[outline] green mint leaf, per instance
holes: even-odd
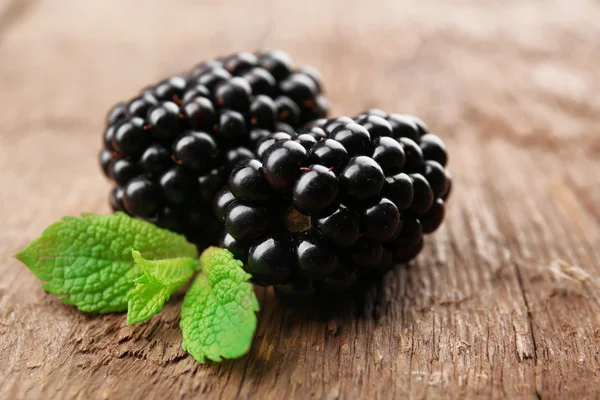
[[[252,277],[242,269],[242,262],[235,259],[228,250],[212,247],[205,250],[200,259],[203,273],[198,276],[186,293],[182,308],[180,325],[183,337],[182,348],[193,356],[198,362],[203,363],[206,358],[219,363],[222,358],[236,358],[248,353],[257,325],[256,311],[260,308],[252,286],[247,280]]]
[[[127,295],[128,305],[127,324],[132,325],[147,320],[160,311],[170,296],[190,279],[200,264],[198,258],[177,258],[162,260],[147,260],[143,258],[140,252],[136,250],[132,250],[132,255],[136,265],[142,270],[143,275],[135,281],[136,285]]]
[[[101,216],[84,213],[81,218],[67,217],[49,226],[39,238],[30,243],[28,247],[15,255],[17,259],[25,264],[39,279],[46,282],[41,286],[49,292],[58,295],[63,302],[77,306],[81,311],[104,313],[127,310],[127,294],[135,285],[135,279],[143,275],[142,270],[135,264],[130,249],[135,248],[149,259],[165,259],[177,257],[197,257],[197,251],[195,246],[187,242],[183,236],[161,229],[150,223],[132,218],[122,213]]]

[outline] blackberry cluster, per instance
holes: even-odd
[[[320,119],[310,123],[296,135],[278,132],[261,139],[255,150],[257,157],[239,162],[231,172],[227,186],[215,196],[214,213],[226,226],[220,244],[246,263],[245,267],[257,284],[274,285],[277,295],[284,298],[303,301],[317,294],[339,294],[352,288],[360,279],[386,272],[394,263],[405,262],[415,257],[423,247],[423,235],[437,230],[444,217],[445,202],[450,193],[452,180],[447,168],[447,153],[443,142],[418,118],[406,115],[387,114],[380,110],[370,110],[353,118]]]
[[[294,70],[290,57],[282,51],[262,51],[255,54],[242,52],[223,58],[202,63],[185,75],[172,77],[144,90],[127,103],[119,103],[108,113],[104,135],[104,147],[99,156],[102,168],[106,176],[117,184],[110,194],[110,204],[114,210],[151,221],[162,227],[185,234],[189,240],[201,246],[211,245],[223,227],[211,213],[213,195],[226,183],[229,173],[239,161],[254,158],[253,149],[258,141],[275,131],[293,134],[297,128],[309,121],[326,116],[329,106],[321,91],[322,83],[319,75],[312,67]]]

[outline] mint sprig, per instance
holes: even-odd
[[[134,324],[147,320],[159,312],[166,301],[191,278],[197,270],[201,271],[186,294],[183,305],[180,325],[183,335],[182,347],[201,363],[208,359],[219,362],[222,358],[233,358],[241,356],[249,350],[257,323],[258,301],[248,280],[252,277],[242,269],[242,264],[227,250],[215,248],[206,249],[199,261],[196,246],[187,242],[184,237],[146,222],[132,218],[123,213],[104,215],[83,214],[81,218],[67,217],[49,227],[25,249],[14,255],[44,282],[41,287],[57,296],[64,302],[87,312],[107,313],[128,310],[127,323]]]
[[[139,251],[132,250],[132,255],[136,265],[142,270],[143,275],[135,280],[136,286],[127,295],[128,305],[127,323],[131,325],[144,321],[159,313],[162,307],[172,294],[188,281],[193,275],[195,271],[199,266],[199,260],[196,258],[179,258],[163,260],[148,260],[144,259]]]
[[[14,256],[26,265],[38,278],[45,282],[42,287],[49,292],[58,295],[61,300],[67,304],[74,305],[82,311],[104,313],[123,311],[127,309],[127,294],[135,285],[135,280],[144,274],[131,257],[131,249],[135,248],[148,259],[155,260],[179,257],[197,257],[197,249],[182,236],[157,227],[150,223],[132,218],[123,213],[101,216],[84,213],[81,218],[66,217],[50,226],[25,249]]]
[[[254,292],[252,284],[247,281],[252,277],[243,270],[241,261],[235,259],[228,250],[211,247],[204,251],[201,257],[201,265],[203,273],[198,276],[186,294],[182,308],[180,326],[182,330],[183,340],[182,347],[194,357],[198,362],[203,363],[206,358],[219,363],[222,358],[236,358],[248,353],[257,324],[255,312],[259,310],[258,302]]]

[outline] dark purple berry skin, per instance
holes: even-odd
[[[255,67],[244,73],[242,76],[249,84],[251,88],[254,95],[259,95],[261,94],[270,96],[274,93],[275,89],[277,83],[275,79],[268,71],[263,68]]]
[[[251,126],[272,131],[274,128],[277,117],[277,107],[274,101],[270,97],[263,95],[258,95],[251,102],[249,110],[249,122]]]
[[[321,76],[313,69],[293,70],[291,61],[285,53],[278,51],[264,51],[255,53],[241,52],[200,64],[183,75],[166,79],[155,85],[147,86],[128,102],[116,104],[107,115],[100,162],[102,170],[119,190],[121,199],[129,187],[129,208],[110,197],[115,209],[185,235],[201,247],[218,241],[224,225],[227,209],[233,202],[264,206],[268,212],[260,219],[267,224],[253,240],[264,239],[270,228],[280,236],[286,233],[286,229],[311,229],[309,217],[298,212],[282,215],[292,207],[292,189],[301,168],[307,166],[306,152],[327,135],[320,128],[298,139],[297,131],[310,120],[325,117],[330,105],[321,93]],[[232,171],[241,162],[257,159],[256,151],[260,146],[263,153],[274,143],[283,139],[296,141],[292,146],[302,146],[302,161],[293,172],[288,172],[286,195],[287,206],[283,209],[280,195],[268,182],[263,168],[236,169],[232,182],[239,199],[230,193],[221,194],[218,190],[227,185]],[[290,161],[274,162],[271,177],[295,164],[293,154]],[[154,201],[144,195],[153,191],[156,195]],[[243,242],[246,248],[255,243]],[[337,207],[337,198],[330,208]],[[300,278],[296,270],[293,278]],[[253,188],[243,187],[252,183]]]
[[[399,248],[393,253],[394,261],[400,263],[405,263],[413,259],[420,253],[423,248],[424,242],[422,237],[419,242],[412,247],[408,248]]]
[[[133,178],[138,175],[139,172],[137,166],[132,162],[126,159],[122,158],[114,158],[110,164],[108,169],[108,173],[109,177],[115,181],[119,185],[123,186]]]
[[[272,134],[269,130],[265,129],[257,128],[256,129],[252,129],[249,134],[250,144],[251,144],[251,148],[256,149],[259,142],[270,137]]]
[[[401,222],[401,217],[398,209],[394,203],[386,198],[382,198],[380,202],[371,207],[367,208],[364,212],[363,217],[363,230],[365,237],[381,242],[385,242],[391,238],[397,230]]]
[[[160,83],[154,88],[153,93],[155,97],[159,100],[164,101],[172,101],[179,102],[182,98],[187,86],[185,79],[180,77],[172,77]]]
[[[235,197],[226,185],[220,189],[213,199],[213,212],[216,218],[221,221],[224,221],[226,214],[227,209],[232,203],[236,201]]]
[[[293,139],[290,135],[284,132],[278,132],[273,134],[272,134],[265,138],[259,140],[258,144],[256,148],[256,155],[258,158],[262,158],[267,150],[275,143],[281,141],[285,141]]]
[[[267,238],[252,246],[249,250],[248,261],[245,268],[252,276],[253,281],[266,285],[270,285],[284,283],[291,276],[293,269],[293,265],[292,250],[289,242],[284,239]]]
[[[305,123],[309,121],[318,119],[326,117],[331,107],[329,102],[324,95],[318,94],[313,100],[307,101],[303,104],[305,105],[304,109],[303,122]]]
[[[159,227],[173,231],[178,232],[182,231],[184,223],[182,213],[176,209],[172,207],[164,207],[158,216],[156,223]]]
[[[145,150],[149,143],[149,137],[148,133],[144,131],[144,120],[137,117],[135,117],[129,120],[121,122],[116,129],[116,130],[112,139],[112,147],[121,154],[125,156],[135,157]]]
[[[296,306],[304,306],[309,305],[315,296],[316,290],[312,282],[306,279],[294,278],[290,283],[275,285],[274,287],[274,291],[277,297],[284,302]]]
[[[433,192],[435,198],[439,197],[447,191],[448,182],[446,178],[446,173],[442,165],[441,165],[436,161],[431,160],[427,160],[425,163],[424,175],[428,182]]]
[[[372,268],[377,267],[380,262],[383,255],[383,248],[381,243],[369,239],[363,236],[358,241],[349,251],[349,258],[352,263],[360,268]]]
[[[125,207],[123,203],[123,190],[121,187],[117,186],[111,192],[109,198],[109,203],[111,207],[114,212],[121,211],[125,211]]]
[[[360,236],[360,217],[357,212],[342,205],[337,210],[330,215],[313,221],[314,228],[327,240],[337,246],[344,248],[354,245],[358,240]]]
[[[254,155],[252,151],[244,147],[239,147],[228,150],[225,156],[225,164],[224,166],[226,174],[228,174],[235,168],[237,164],[246,160],[253,159]]]
[[[256,66],[258,61],[256,56],[254,54],[247,52],[241,52],[234,54],[224,60],[223,67],[229,72],[234,75],[238,75]]]
[[[413,183],[414,193],[413,201],[410,210],[420,215],[426,213],[431,207],[434,201],[434,195],[429,184],[423,175],[419,174],[410,174]]]
[[[173,165],[170,153],[167,149],[160,145],[154,144],[147,148],[141,156],[139,161],[139,165],[144,172],[152,174],[160,174]]]
[[[248,257],[248,247],[244,244],[239,242],[225,231],[224,234],[220,240],[219,245],[224,248],[228,250],[233,254],[235,258],[239,260],[246,261]]]
[[[216,87],[215,97],[216,103],[221,107],[242,112],[246,111],[249,107],[252,90],[248,82],[244,79],[240,77],[234,77]]]
[[[144,178],[134,178],[128,182],[123,191],[123,203],[127,211],[132,215],[139,217],[151,217],[157,214],[160,209],[161,209],[163,202],[159,187],[154,183]]]
[[[425,160],[431,160],[436,161],[444,167],[446,166],[448,160],[447,155],[447,151],[445,146],[442,140],[437,136],[433,134],[429,133],[421,136],[420,141],[420,146],[422,150]]]
[[[423,233],[423,229],[422,225],[420,221],[416,216],[412,215],[403,215],[403,222],[399,237],[393,242],[388,247],[393,251],[411,248],[418,244],[418,242],[422,239]]]
[[[317,69],[313,67],[309,66],[300,67],[297,73],[299,74],[303,74],[307,76],[312,80],[316,87],[319,92],[322,90],[322,79],[321,75]]]
[[[414,191],[412,180],[406,173],[400,173],[386,178],[386,181],[384,187],[383,194],[395,204],[400,211],[404,211],[410,207],[413,201]]]
[[[209,90],[204,86],[200,85],[197,85],[187,90],[184,95],[182,100],[184,103],[188,102],[193,99],[198,97],[211,98],[211,94]]]
[[[352,122],[343,126],[336,128],[331,135],[332,139],[336,140],[343,145],[351,156],[360,155],[370,155],[372,146],[371,142],[371,138],[368,131],[362,126]]]
[[[338,182],[335,174],[326,167],[319,165],[312,165],[308,170],[303,172],[295,182],[293,190],[292,201],[295,207],[301,212],[308,215],[318,214],[326,209],[333,203],[337,196],[338,192]]]
[[[416,142],[408,138],[403,137],[399,139],[399,142],[403,148],[405,155],[405,169],[412,172],[419,172],[424,165],[424,159],[423,154],[421,149]]]
[[[196,183],[194,177],[188,171],[181,167],[175,166],[168,170],[160,177],[159,182],[164,197],[172,204],[177,204],[177,205],[190,203],[194,199],[194,195],[196,190]]]
[[[295,141],[303,146],[307,151],[307,152],[317,143],[317,139],[315,139],[312,135],[306,134],[302,134],[293,140]]]
[[[109,166],[113,158],[111,151],[107,150],[102,150],[99,154],[99,159],[101,167],[102,170],[105,176],[109,177]]]
[[[328,120],[322,127],[325,132],[329,135],[331,135],[338,127],[355,122],[351,118],[344,116],[343,117],[339,117]]]
[[[427,125],[419,118],[415,116],[409,115],[406,116],[413,121],[417,127],[420,136],[422,136],[428,133],[429,133],[429,129]]]
[[[106,125],[109,126],[114,124],[125,118],[126,114],[127,104],[120,102],[113,106],[107,114],[106,117]]]
[[[192,79],[197,79],[202,75],[214,69],[223,67],[223,60],[208,60],[210,61],[205,61],[195,66],[192,70],[190,77]]]
[[[104,148],[107,150],[112,151],[110,152],[116,151],[112,144],[112,140],[114,136],[115,131],[119,124],[119,122],[118,122],[113,125],[108,126],[104,132],[103,136],[103,140]]]
[[[385,177],[381,168],[372,158],[364,156],[359,156],[351,159],[344,168],[339,176],[340,186],[345,193],[353,199],[364,200],[378,195],[381,191],[384,185]]]
[[[391,137],[381,137],[374,140],[373,144],[374,148],[372,157],[381,167],[383,171],[387,174],[399,171],[403,168],[406,160],[404,150],[400,143]]]
[[[440,194],[441,198],[445,201],[447,200],[450,195],[452,191],[452,176],[448,170],[447,168],[445,171],[447,185],[446,186],[446,190]]]
[[[432,233],[437,230],[440,226],[444,218],[445,214],[445,209],[444,200],[438,198],[434,203],[430,209],[424,214],[420,216],[421,223],[422,223],[423,231],[426,235]]]
[[[285,197],[290,197],[294,185],[295,177],[301,172],[299,168],[304,167],[307,161],[306,150],[301,145],[292,141],[281,141],[275,143],[270,147],[266,151],[263,157],[263,170],[266,180],[273,189]]]
[[[399,139],[403,137],[416,141],[419,139],[419,129],[413,119],[403,115],[397,114],[390,114],[386,119],[390,124],[395,139]]]
[[[223,68],[216,67],[209,70],[202,74],[197,80],[197,84],[204,86],[210,91],[213,91],[217,85],[222,83],[226,81],[232,77],[228,71]]]
[[[348,152],[340,142],[332,139],[325,139],[316,143],[311,149],[308,154],[309,162],[315,164],[320,164],[331,168],[336,172],[341,170],[349,158]]]
[[[293,65],[290,57],[283,51],[274,50],[272,51],[265,51],[260,54],[258,58],[258,64],[263,68],[270,72],[273,77],[278,81],[283,79],[290,74]]]
[[[306,134],[311,136],[315,138],[316,142],[317,141],[323,140],[327,138],[327,135],[323,129],[317,126],[312,126],[314,127],[310,127],[304,128],[298,133],[302,134]]]
[[[380,116],[374,115],[366,115],[356,121],[359,125],[363,126],[369,133],[372,140],[375,140],[381,137],[393,137],[393,132],[390,123]]]
[[[298,73],[294,73],[279,83],[279,88],[283,94],[299,104],[312,99],[317,95],[318,89],[313,79],[304,74]]]
[[[225,226],[228,233],[238,240],[244,242],[248,242],[253,240],[264,234],[268,231],[269,223],[269,212],[266,208],[249,206],[241,203],[233,202],[227,209],[225,217]]]
[[[146,118],[148,111],[154,106],[158,104],[158,100],[150,93],[144,93],[139,96],[131,100],[127,106],[126,114],[130,116],[136,116],[142,118]]]
[[[212,131],[216,118],[216,113],[212,102],[207,97],[195,97],[185,102],[182,107],[182,114],[192,129],[200,131],[208,132]]]
[[[278,132],[283,132],[287,133],[291,136],[293,137],[297,136],[297,135],[293,127],[289,124],[285,122],[280,121],[276,121],[275,126],[275,131]]]
[[[181,133],[184,125],[182,120],[179,116],[180,113],[179,106],[173,102],[167,101],[155,106],[148,111],[148,117],[147,119],[151,134],[156,140],[165,141],[171,140],[179,134]]]
[[[209,172],[203,175],[197,176],[197,183],[196,200],[205,203],[211,203],[214,196],[223,184],[219,170],[214,169]]]
[[[212,165],[218,156],[218,148],[217,144],[211,135],[201,132],[189,131],[178,138],[173,144],[172,153],[179,164],[193,171],[203,172]]]
[[[275,99],[275,103],[277,111],[277,117],[278,121],[286,123],[290,125],[297,126],[300,120],[301,110],[294,100],[288,97],[280,96]]]
[[[321,280],[332,274],[339,267],[339,260],[337,256],[331,252],[329,246],[324,242],[313,235],[307,234],[303,234],[297,241],[295,248],[299,271],[301,275],[310,280]]]
[[[262,165],[259,161],[255,159],[241,161],[233,170],[229,177],[229,188],[235,197],[241,200],[263,202],[268,201],[272,198],[272,194],[267,182],[263,174]]]
[[[232,147],[237,144],[238,145],[243,144],[247,137],[247,130],[244,116],[239,112],[231,110],[226,110],[220,114],[219,118],[218,127],[215,134],[217,141],[227,147]]]
[[[320,118],[309,122],[305,124],[301,131],[303,133],[309,133],[305,131],[314,128],[319,128],[323,130],[323,133],[324,131],[324,127],[328,122],[329,120],[325,118]],[[327,137],[327,133],[326,135],[322,137]]]

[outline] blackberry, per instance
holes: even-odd
[[[277,50],[265,50],[256,53],[240,52],[198,64],[187,73],[171,77],[143,89],[129,101],[117,103],[107,114],[99,160],[103,173],[116,184],[109,197],[110,207],[183,234],[200,246],[217,243],[225,221],[225,210],[234,198],[225,194],[216,195],[227,183],[231,171],[235,171],[232,183],[235,193],[245,200],[263,202],[276,197],[266,180],[252,180],[257,176],[263,177],[263,164],[239,163],[254,158],[259,145],[269,140],[267,147],[276,141],[295,138],[299,129],[311,120],[326,117],[329,106],[321,91],[323,86],[319,73],[311,68],[295,69],[289,55]],[[304,136],[290,146],[300,147],[304,159],[308,150],[323,136]],[[293,162],[289,167],[272,162],[266,166],[273,180],[280,171],[286,178],[285,169],[298,167]],[[236,227],[253,216],[242,213],[238,219],[229,219],[228,225]],[[245,185],[254,185],[249,193],[265,192],[256,198],[244,196]],[[256,228],[264,229],[269,220],[267,212]],[[293,185],[284,188],[291,199]],[[228,247],[233,246],[232,237],[226,241]]]
[[[214,210],[216,217],[225,222],[225,231],[220,243],[239,256],[256,284],[275,286],[275,293],[284,299],[305,303],[316,294],[336,295],[349,290],[357,283],[387,271],[396,263],[407,262],[419,253],[423,245],[423,235],[434,232],[442,223],[451,182],[450,174],[440,161],[447,161],[446,149],[440,139],[428,132],[425,124],[411,116],[388,115],[379,110],[370,110],[354,118],[342,117],[310,123],[295,135],[281,132],[268,134],[254,133],[256,158],[239,163],[230,175],[228,185],[215,197]],[[299,98],[308,92],[303,82],[288,82],[287,94]]]

